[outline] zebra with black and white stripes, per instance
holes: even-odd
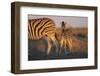
[[[51,41],[55,44],[56,48],[56,53],[58,50],[57,42],[55,36],[56,32],[56,28],[55,24],[53,20],[49,18],[39,18],[37,19],[32,19],[28,20],[28,39],[31,40],[38,40],[42,38],[45,38],[46,39],[48,44],[47,55],[49,55],[51,50],[52,45]]]
[[[61,23],[61,27],[60,31],[56,33],[56,38],[60,46],[59,45],[60,48],[58,52],[58,55],[60,55],[62,51],[65,51],[66,54],[71,51],[73,46],[72,47],[72,42],[74,41],[72,41],[74,37],[73,35],[72,28],[66,28],[66,24],[63,20]]]

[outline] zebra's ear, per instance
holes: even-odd
[[[67,24],[63,21],[61,22],[62,26]]]
[[[66,24],[63,20],[61,23],[61,28],[65,29],[66,28]]]

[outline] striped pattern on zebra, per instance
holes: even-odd
[[[58,42],[60,46],[60,49],[58,53],[60,56],[60,54],[62,50],[63,47],[63,51],[64,50],[66,54],[71,51],[73,46],[72,47],[73,38],[75,37],[71,36],[67,36],[69,35],[63,32],[59,32],[61,33],[56,33],[57,36],[56,37]]]
[[[31,40],[37,40],[43,38],[45,38],[47,40],[48,44],[47,54],[49,54],[51,50],[52,45],[51,42],[51,41],[55,44],[56,48],[57,51],[57,42],[55,37],[56,29],[55,24],[53,20],[49,18],[39,18],[37,19],[32,19],[28,20],[28,39]]]
[[[65,22],[62,21],[61,26],[61,30],[57,33],[56,34],[56,38],[60,46],[60,49],[58,53],[60,56],[60,54],[62,50],[62,47],[66,54],[67,53],[71,51],[73,46],[72,47],[72,42],[74,41],[72,41],[74,37],[73,34],[72,29],[70,28],[66,28],[66,26]]]

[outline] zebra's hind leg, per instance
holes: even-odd
[[[46,38],[47,44],[47,48],[48,46],[47,51],[48,52],[46,52],[48,56],[50,55],[52,44],[51,45],[51,40],[48,38]]]
[[[58,53],[59,49],[59,46],[57,40],[56,41],[55,37],[49,37],[48,39],[47,37],[48,46],[47,55],[49,55],[51,51],[51,50],[53,43],[56,49],[56,53]]]
[[[68,44],[66,39],[64,37],[63,42],[63,47],[62,45],[63,49],[63,52],[67,55],[69,53],[69,49]]]
[[[73,48],[72,43],[72,39],[69,39],[67,40],[68,44],[69,51],[72,51],[72,46]]]
[[[60,46],[58,42],[55,37],[52,37],[52,41],[56,49],[56,54],[59,53],[60,48],[58,47]]]
[[[69,51],[66,40],[65,39],[64,48],[65,54],[68,54],[69,52]]]
[[[63,37],[59,43],[60,43],[60,49],[58,53],[60,57],[62,51],[64,47],[63,48],[64,44],[64,40]]]
[[[48,44],[47,55],[50,55],[51,49],[52,46],[50,42],[48,40]]]

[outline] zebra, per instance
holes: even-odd
[[[55,37],[56,29],[56,28],[55,24],[53,20],[49,18],[39,18],[35,19],[29,19],[28,22],[28,39],[31,40],[38,40],[42,38],[45,38],[47,41],[48,45],[47,52],[46,52],[48,56],[50,54],[52,45],[51,40],[53,42],[56,48],[56,53],[58,50],[57,41]]]
[[[66,54],[71,51],[73,46],[72,45],[73,40],[71,39],[75,38],[73,36],[72,28],[66,28],[66,25],[64,21],[62,21],[61,24],[61,28],[60,32],[56,33],[56,38],[60,46],[59,54],[59,56],[62,50],[62,48],[63,48]]]

